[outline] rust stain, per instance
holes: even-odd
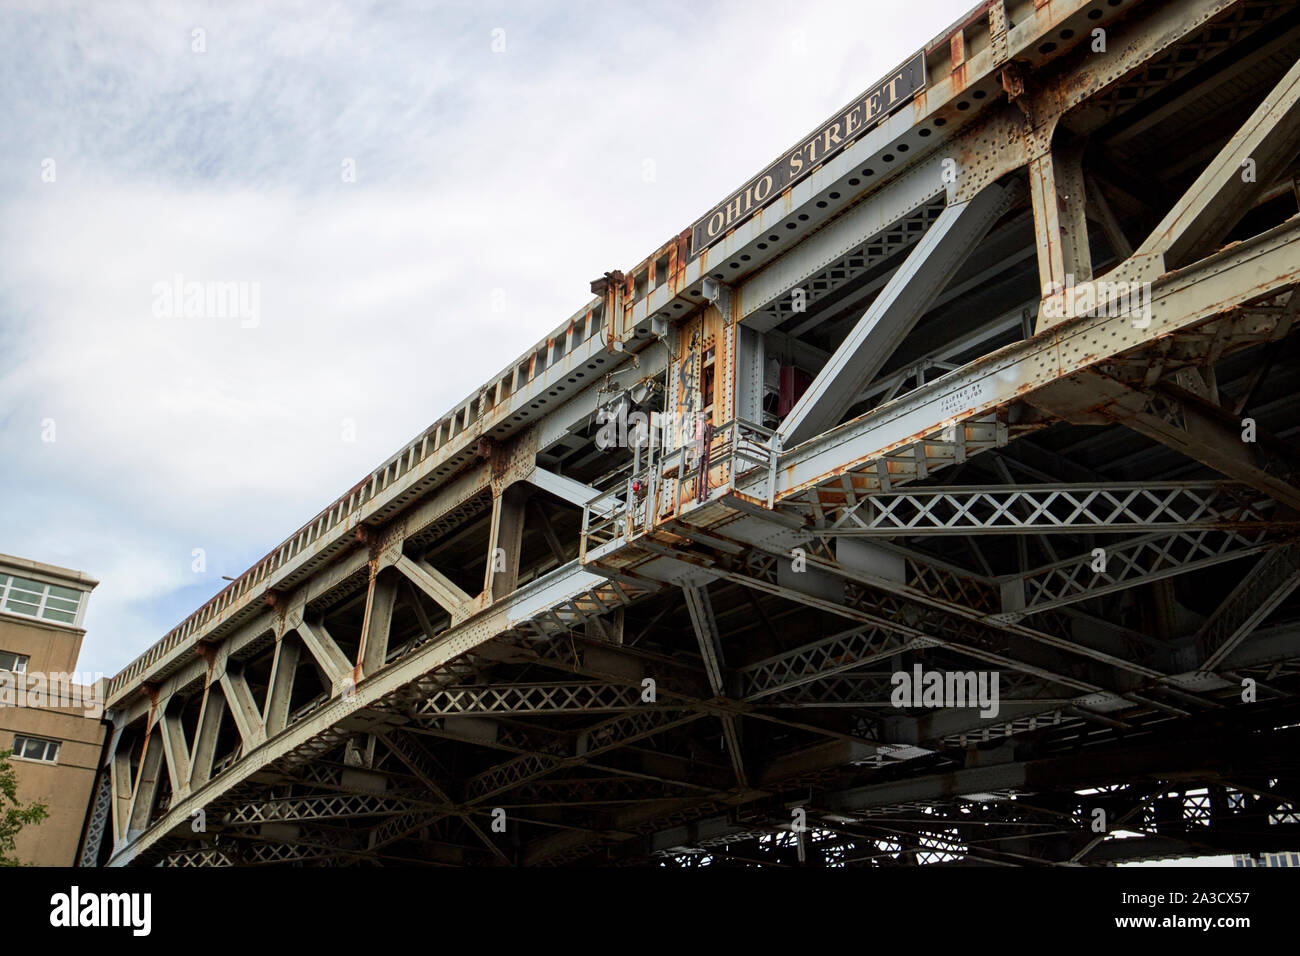
[[[692,230],[688,228],[680,233],[675,241],[673,257],[670,263],[670,288],[674,294],[679,294],[684,290],[686,269],[689,259],[689,248]]]
[[[206,679],[206,683],[211,683],[216,662],[216,652],[214,647],[207,643],[200,641],[194,645],[194,653],[205,663]]]
[[[976,24],[986,25],[988,20],[988,11],[994,2],[1001,2],[1001,0],[985,0],[976,7],[947,35],[937,38],[924,49],[928,60],[946,45],[950,45],[953,34],[963,33]]]

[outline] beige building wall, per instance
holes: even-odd
[[[73,682],[62,676],[76,675],[76,665],[85,631],[81,626],[90,592],[98,582],[79,572],[0,554],[0,751],[14,749],[15,737],[55,743],[58,751],[48,748],[36,759],[16,755],[9,758],[18,780],[18,798],[23,804],[34,801],[45,803],[50,815],[41,824],[24,828],[17,837],[15,851],[20,861],[45,866],[74,866],[105,735],[102,713],[102,694],[85,685],[88,674]]]

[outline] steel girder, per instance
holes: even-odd
[[[1101,801],[1111,810],[1119,838],[1107,839],[1105,833],[1083,841],[1078,835],[1092,824],[1091,810],[1102,809],[1080,797],[1073,805],[1042,806],[1017,794],[993,795],[956,804],[934,803],[904,806],[853,821],[815,817],[804,834],[774,829],[734,833],[722,838],[659,851],[659,858],[671,865],[850,866],[901,866],[979,863],[999,865],[1072,865],[1181,857],[1217,852],[1237,844],[1245,830],[1256,849],[1291,847],[1297,838],[1297,822],[1271,823],[1269,805],[1257,795],[1222,786],[1195,788],[1179,786],[1161,790],[1142,787],[1111,789]]]
[[[724,676],[725,658],[722,645],[707,586],[683,585],[683,592],[707,677],[714,697],[723,698],[727,695],[727,682]],[[737,786],[744,788],[748,786],[748,779],[741,742],[740,718],[735,713],[724,713],[719,715]]]
[[[850,843],[849,861],[870,865],[971,861],[1065,865],[1222,852],[1245,839],[1258,850],[1295,840],[1300,815],[1294,791],[1295,757],[1272,749],[1244,727],[1181,739],[1157,726],[1136,746],[1113,742],[1065,760],[1053,757],[883,782],[826,793],[808,806],[805,844]],[[788,816],[745,821],[722,817],[656,833],[649,839],[655,854],[671,858],[687,852],[705,854],[758,839],[793,849],[796,837]],[[1264,756],[1274,780],[1254,782],[1237,770],[1248,753]],[[790,855],[757,854],[751,842],[736,854],[747,861],[775,865],[804,862]],[[1149,780],[1117,784],[1110,781],[1124,774],[1124,765],[1142,762],[1148,768]],[[1089,824],[1103,820],[1101,835]],[[1161,783],[1162,772],[1173,778]]]
[[[906,651],[936,646],[942,642],[937,639],[906,629],[867,624],[805,645],[747,666],[742,671],[742,692],[746,700],[756,701],[774,694],[779,694]]]
[[[1102,485],[1075,484],[966,487],[935,486],[874,494],[854,507],[840,511],[835,521],[817,533],[827,536],[865,536],[889,538],[906,535],[959,535],[999,533],[1033,534],[1154,532],[1174,528],[1183,530],[1240,529],[1278,525],[1271,515],[1274,505],[1245,485],[1223,482],[1133,482]]]
[[[1135,329],[1131,316],[1081,316],[1033,339],[1007,347],[913,391],[882,408],[818,436],[781,456],[777,496],[782,501],[802,499],[816,514],[855,504],[860,496],[924,478],[941,466],[963,462],[969,455],[1005,444],[1009,422],[995,410],[1008,409],[1027,393],[1070,377],[1105,359],[1145,345],[1151,339],[1186,328],[1270,294],[1287,292],[1296,281],[1296,250],[1300,245],[1300,225],[1292,221],[1166,276],[1151,286],[1151,324]]]
[[[1121,541],[1085,554],[1061,560],[1003,581],[1004,607],[1003,618],[1008,620],[1116,591],[1261,552],[1275,545],[1267,540],[1267,527],[1259,527],[1246,532],[1213,528],[1189,531],[1159,532]]]
[[[238,824],[251,823],[304,821],[363,817],[394,814],[410,809],[411,805],[410,795],[392,794],[359,794],[334,794],[326,796],[293,798],[242,805],[230,811],[228,822]]]
[[[797,403],[776,432],[782,442],[791,446],[826,430],[841,419],[859,393],[873,379],[922,314],[926,312],[980,240],[1009,207],[1016,192],[1011,188],[992,183],[970,200],[949,205],[926,232]]]
[[[1262,557],[1223,603],[1196,633],[1195,641],[1201,656],[1200,668],[1211,671],[1221,666],[1235,648],[1239,646],[1300,583],[1300,544],[1293,543],[1272,551]]]
[[[1250,676],[1270,708],[1300,691],[1294,636],[1275,623],[1298,579],[1286,508],[1294,504],[1284,438],[1245,458],[1226,444],[1215,369],[1242,350],[1285,340],[1295,316],[1295,222],[1285,223],[1194,261],[1246,193],[1200,186],[1151,240],[1179,269],[1153,278],[1151,323],[1078,314],[965,364],[952,360],[1012,334],[1023,320],[1019,294],[850,389],[851,399],[893,399],[780,454],[776,509],[746,490],[675,516],[649,539],[601,555],[601,566],[553,565],[574,550],[546,520],[544,564],[521,560],[530,512],[510,489],[524,481],[578,504],[596,487],[538,453],[576,437],[602,399],[604,385],[570,389],[577,360],[493,386],[417,441],[114,681],[115,734],[102,816],[113,828],[113,863],[365,862],[422,852],[419,863],[550,863],[741,843],[762,862],[924,860],[1103,862],[1128,852],[1082,833],[1078,794],[1055,793],[1052,807],[1031,806],[1025,783],[1052,759],[1074,785],[1096,788],[1093,749],[1236,710],[1241,677]],[[988,14],[989,44],[963,65],[964,89],[943,77],[914,109],[868,134],[778,203],[691,263],[676,243],[648,264],[648,296],[610,280],[602,296],[603,327],[589,313],[562,337],[566,357],[600,330],[610,338],[581,352],[583,373],[661,374],[668,360],[654,347],[625,362],[651,324],[700,307],[697,278],[737,268],[728,318],[767,332],[772,351],[824,364],[834,352],[801,337],[821,333],[826,302],[854,308],[891,281],[885,270],[952,202],[971,203],[1003,175],[1029,180],[1038,265],[1084,277],[1103,259],[1080,240],[1080,223],[1106,202],[1076,152],[1053,148],[1051,130],[1102,131],[1259,30],[1269,3],[1190,0],[1140,7],[1112,29],[1110,58],[1042,57],[1027,37],[1086,17],[1088,3],[1051,4],[1008,28],[1001,3]],[[954,475],[971,457],[1045,431],[1059,421],[1114,422],[1194,455],[1233,481],[1107,480],[1023,487],[959,486]],[[1098,599],[1252,555],[1256,568],[1199,623],[1163,643],[1098,621]],[[1092,571],[1093,551],[1002,574],[890,544],[887,559],[854,557],[852,537],[946,535],[954,546],[1002,533],[1103,540],[1107,571]],[[1004,672],[1004,712],[988,720],[963,710],[885,712],[891,669],[918,661],[950,669],[981,662]],[[1258,143],[1271,173],[1291,146],[1293,89],[1277,84],[1269,106],[1211,163],[1217,177],[1248,143]],[[453,567],[423,557],[487,514],[489,544],[507,551],[504,570],[488,569],[482,593]],[[1149,856],[1212,845],[1150,824],[1173,789],[1114,784],[1125,820],[1149,835]],[[807,543],[809,569],[840,582],[837,596],[777,569],[796,541]],[[814,832],[794,839],[777,807],[799,792],[813,797]],[[1115,275],[1141,274],[1118,219],[1134,220],[1123,208],[1102,217],[1121,262]],[[1262,800],[1271,787],[1256,780],[1206,783],[1215,800]],[[527,832],[506,851],[480,823],[497,806]],[[964,123],[954,98],[977,91],[1010,97]],[[1133,781],[1160,763],[1149,753],[1113,751]],[[219,831],[208,840],[184,836],[190,813],[207,808]],[[889,174],[882,154],[904,140],[917,160]],[[945,108],[948,127],[926,143],[912,127]],[[973,299],[997,268],[975,269],[960,285]],[[811,289],[815,313],[799,319],[788,292]],[[937,355],[944,377],[927,382],[910,370]],[[499,406],[491,441],[471,416]],[[954,154],[961,174],[951,190],[936,175]],[[854,190],[869,164],[885,173],[879,186]],[[1018,825],[1020,846],[979,834]],[[861,829],[911,811],[889,834]],[[938,779],[961,780],[962,792],[926,792]],[[519,434],[513,421],[526,407],[538,428]],[[302,679],[313,672],[322,687],[305,703]],[[825,630],[795,633],[796,612]],[[751,650],[762,617],[770,647]],[[657,685],[657,701],[641,696],[646,677]],[[961,801],[974,788],[999,800]],[[1275,755],[1243,749],[1263,767]]]
[[[630,711],[646,706],[639,689],[632,686],[582,682],[509,685],[497,684],[474,687],[450,687],[435,694],[417,708],[420,715],[435,717],[477,714],[519,715],[574,712],[579,713],[604,713]]]
[[[656,710],[621,715],[590,727],[579,736],[572,752],[556,748],[554,752],[528,754],[506,762],[466,782],[466,793],[470,803],[482,803],[523,783],[543,777],[563,767],[584,763],[589,758],[697,719],[701,715],[677,710]]]

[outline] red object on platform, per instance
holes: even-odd
[[[787,415],[812,382],[812,375],[795,366],[787,366],[783,365],[780,369],[779,380],[779,390],[777,416],[782,418]]]

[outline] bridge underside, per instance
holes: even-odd
[[[1030,4],[989,4],[931,50],[930,103],[885,145],[917,157],[876,187],[861,162],[831,168],[789,215],[791,238],[765,227],[708,251],[696,281],[681,256],[638,297],[641,268],[603,289],[604,332],[624,342],[539,416],[466,430],[467,450],[317,546],[197,628],[138,662],[113,691],[114,734],[87,840],[87,864],[768,865],[1105,865],[1143,859],[1294,850],[1300,843],[1300,436],[1297,266],[1300,262],[1300,12],[1287,2],[1064,3],[1056,22]],[[597,444],[598,409],[613,398],[644,414],[708,407],[723,439],[695,450]],[[1146,289],[1148,314],[1059,315],[1043,289],[1100,277]],[[898,695],[903,680],[933,673],[971,694],[965,702]],[[933,71],[959,72],[963,58],[986,67],[944,103]],[[1007,12],[1033,36],[1025,61],[1008,53]],[[1087,49],[1090,24],[1107,25],[1109,53]],[[974,700],[982,678],[996,679],[997,702]],[[822,218],[799,232],[800,208]]]

